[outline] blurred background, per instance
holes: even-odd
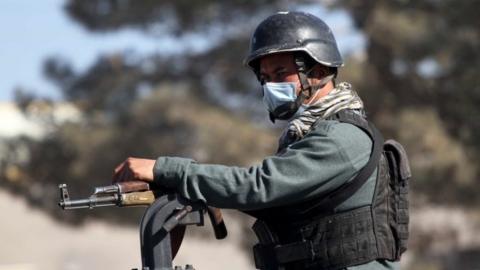
[[[325,20],[332,28],[346,62],[339,79],[351,82],[365,101],[369,116],[388,138],[394,138],[403,143],[408,151],[413,171],[411,202],[411,236],[409,249],[402,259],[403,269],[480,269],[480,200],[479,193],[480,127],[480,43],[480,0],[388,0],[248,1],[78,0],[0,0],[0,189],[0,270],[23,270],[130,269],[141,265],[137,229],[144,208],[124,209],[113,208],[66,212],[58,209],[58,183],[68,183],[72,197],[89,196],[94,186],[108,185],[115,166],[129,156],[153,158],[162,155],[192,157],[200,162],[248,166],[273,153],[282,125],[271,125],[261,101],[260,87],[251,71],[242,65],[251,34],[258,23],[272,13],[282,10],[308,11]],[[190,229],[176,261],[180,266],[190,262],[198,269],[254,269],[250,247],[256,241],[249,228],[253,220],[234,211],[226,211],[226,221],[231,235],[225,240],[215,241],[209,227]]]

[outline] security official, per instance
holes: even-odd
[[[156,160],[129,158],[115,169],[114,182],[133,180],[153,181],[162,186],[173,189],[186,198],[220,208],[238,209],[257,218],[254,228],[260,242],[254,247],[255,262],[258,269],[398,269],[400,256],[405,251],[408,234],[408,204],[406,196],[410,174],[406,157],[402,147],[392,140],[384,142],[381,134],[366,119],[363,102],[348,82],[335,83],[338,69],[343,63],[332,32],[322,20],[310,14],[299,12],[280,12],[269,17],[259,24],[251,38],[250,51],[245,62],[254,72],[263,87],[263,100],[272,121],[284,120],[289,122],[279,140],[277,153],[264,159],[261,163],[247,168],[198,163],[190,159],[174,157],[160,157]]]

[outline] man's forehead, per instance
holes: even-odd
[[[273,69],[281,67],[287,67],[292,66],[294,65],[293,60],[293,54],[291,53],[277,53],[279,54],[274,54],[263,56],[265,57],[260,58],[260,69]]]

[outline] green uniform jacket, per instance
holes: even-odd
[[[176,189],[181,195],[191,200],[201,200],[212,206],[220,208],[228,208],[244,210],[252,210],[285,205],[328,194],[346,182],[354,178],[357,173],[368,161],[371,152],[372,142],[368,135],[354,125],[327,120],[318,122],[304,138],[292,144],[280,155],[266,157],[261,163],[247,168],[206,164],[199,164],[190,159],[174,157],[161,157],[157,159],[154,169],[155,181],[159,181],[164,186]],[[366,183],[351,197],[335,209],[339,212],[371,204],[373,197],[376,180],[376,172]],[[365,269],[398,269],[398,263],[383,261],[374,261],[367,264],[347,268],[356,270]]]

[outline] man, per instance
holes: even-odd
[[[389,182],[389,171],[385,158],[381,156],[383,140],[377,130],[366,121],[362,102],[349,83],[334,84],[338,67],[343,65],[333,34],[323,21],[312,15],[299,12],[279,12],[260,23],[252,37],[250,52],[245,62],[256,74],[263,87],[263,100],[272,120],[288,120],[288,125],[280,138],[277,155],[265,157],[262,163],[248,168],[233,167],[198,163],[189,159],[173,157],[160,157],[156,160],[129,158],[115,169],[114,181],[142,180],[155,182],[162,186],[175,189],[179,194],[193,201],[200,200],[214,207],[238,209],[259,219],[255,226],[257,234],[268,232],[271,242],[260,239],[254,250],[256,264],[259,269],[398,269],[398,260],[405,247],[404,227],[390,220],[397,212]]]

